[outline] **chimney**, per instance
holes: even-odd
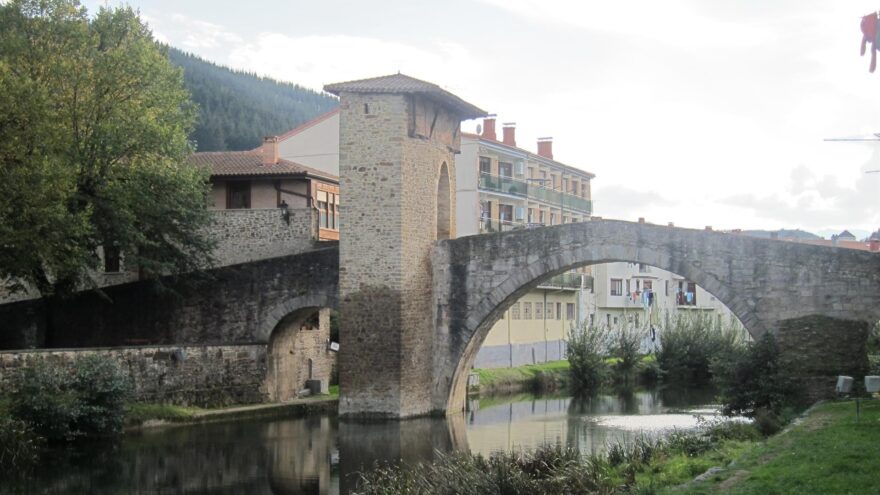
[[[496,126],[496,114],[490,114],[483,119],[483,127],[481,135],[482,138],[497,141]]]
[[[638,223],[640,224],[644,224],[645,222],[645,218],[643,217],[639,217],[638,219]]]
[[[503,143],[507,145],[515,147],[516,146],[515,135],[515,122],[510,122],[506,123],[503,123]]]
[[[538,138],[537,143],[537,153],[538,155],[549,159],[553,159],[552,144],[552,137],[545,137],[543,138]]]
[[[279,159],[278,140],[278,136],[268,136],[264,138],[261,150],[262,165],[272,165],[277,164]]]

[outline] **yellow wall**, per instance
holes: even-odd
[[[505,312],[504,317],[496,322],[483,344],[485,346],[490,346],[562,340],[567,337],[567,333],[577,316],[576,307],[577,300],[576,291],[545,290],[537,289],[530,292],[524,296]],[[543,306],[546,294],[546,303],[553,305],[552,320],[546,312],[544,307],[545,319],[541,319],[535,312],[538,302]],[[568,303],[575,305],[573,318],[568,320],[566,305]],[[525,319],[525,303],[531,304],[531,319]],[[556,318],[556,303],[560,303],[561,319]],[[515,308],[519,304],[519,319],[514,319]]]

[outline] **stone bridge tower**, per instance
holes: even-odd
[[[348,416],[401,417],[432,413],[432,380],[434,333],[431,254],[435,240],[455,237],[455,181],[454,156],[460,149],[460,121],[485,116],[485,112],[431,83],[400,74],[328,85],[325,90],[340,97],[340,151],[341,223],[339,288],[340,294],[340,415]]]

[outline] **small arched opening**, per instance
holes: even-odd
[[[335,354],[329,349],[330,331],[330,308],[322,308],[310,307],[297,310],[288,314],[279,321],[270,334],[267,351],[267,373],[265,383],[266,392],[269,400],[279,402],[288,401],[304,394],[305,391],[327,393],[332,371],[335,361]]]
[[[449,239],[451,235],[451,197],[449,173],[447,165],[444,161],[440,168],[439,177],[437,185],[436,206],[436,221],[437,231],[436,236],[437,240]]]

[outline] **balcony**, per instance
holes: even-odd
[[[493,175],[481,172],[479,180],[479,189],[532,199],[561,209],[575,210],[587,215],[592,215],[592,202],[581,197],[556,190],[510,177]]]
[[[580,289],[584,283],[585,276],[580,273],[562,273],[564,274],[557,275],[539,284],[537,288],[552,289]],[[585,277],[590,279],[592,283],[592,277]]]
[[[480,219],[480,233],[490,233],[505,232],[529,228],[529,224],[523,222],[519,222],[504,220],[499,220],[487,218]]]
[[[498,176],[483,173],[480,175],[479,186],[480,189],[523,197],[527,197],[528,183],[510,177]]]

